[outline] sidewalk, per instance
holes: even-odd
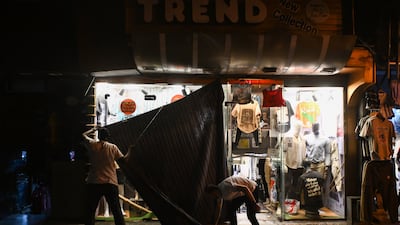
[[[0,225],[82,225],[81,223],[64,221],[60,221],[48,220],[45,215],[27,214],[14,214],[0,220]],[[263,211],[257,214],[257,218],[260,224],[261,225],[271,225],[275,224],[288,225],[298,224],[317,225],[347,225],[346,221],[290,221],[279,221],[275,216],[267,212]],[[135,221],[133,222],[126,222],[126,225],[161,225],[160,221]],[[246,213],[237,213],[238,225],[251,225],[247,218]],[[114,221],[97,221],[95,225],[114,225]]]
[[[14,214],[1,219],[0,221],[0,225],[82,225],[82,223],[75,222],[69,221],[63,221],[47,219],[46,215],[40,214]],[[126,225],[159,225],[162,224],[158,221],[146,221],[142,221],[126,222]],[[96,225],[114,225],[114,221],[98,221],[97,220]]]

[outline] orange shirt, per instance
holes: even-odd
[[[309,101],[307,102],[301,102],[296,106],[296,110],[295,114],[296,118],[300,120],[303,124],[305,128],[311,128],[313,123],[317,122],[320,115],[320,108],[317,102]]]

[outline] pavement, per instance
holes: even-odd
[[[55,220],[47,218],[47,216],[42,214],[15,214],[8,216],[0,220],[0,225],[81,225],[83,224],[79,222],[69,221]],[[162,224],[158,221],[144,220],[137,220],[139,221],[127,222],[126,221],[126,225],[158,225]],[[115,225],[113,221],[104,221],[98,220],[97,222],[96,220],[96,225]]]
[[[0,225],[81,225],[83,224],[71,221],[63,221],[47,219],[46,215],[28,214],[14,214],[0,220]],[[288,225],[298,224],[317,225],[347,225],[346,221],[279,221],[273,213],[262,211],[259,213],[257,213],[257,218],[260,224],[261,225],[271,225],[275,224]],[[140,220],[138,221],[131,221],[126,222],[126,225],[161,225],[160,221],[148,220]],[[242,212],[237,214],[238,218],[238,225],[251,225],[247,218],[246,213]],[[114,225],[114,221],[104,221],[98,220],[95,225]]]
[[[347,225],[347,222],[344,220],[317,220],[313,221],[299,220],[294,220],[282,221],[276,216],[281,213],[275,211],[275,208],[270,205],[264,205],[260,204],[261,210],[256,216],[260,225],[271,225],[275,224],[286,225],[300,224],[315,225]],[[82,222],[56,220],[49,217],[44,214],[31,214],[28,213],[24,214],[14,214],[0,219],[0,225],[82,225]],[[161,225],[161,222],[157,220],[157,217],[146,215],[141,217],[129,218],[126,219],[126,225]],[[238,225],[251,225],[248,219],[246,214],[245,209],[241,209],[237,214]],[[111,217],[97,217],[96,225],[115,225]],[[302,213],[299,212],[300,217]]]

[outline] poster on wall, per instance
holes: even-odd
[[[120,105],[120,109],[122,113],[126,114],[124,115],[129,115],[133,114],[136,110],[136,104],[134,100],[130,98],[125,98],[127,99],[122,100]]]

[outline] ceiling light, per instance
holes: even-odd
[[[262,72],[266,73],[275,72],[277,71],[277,67],[263,67],[262,70]]]
[[[328,67],[324,68],[320,71],[323,72],[330,73],[334,73],[336,71],[336,67]]]
[[[95,77],[103,77],[120,76],[125,76],[136,75],[140,75],[140,73],[135,69],[128,69],[124,70],[120,70],[102,71],[90,73]]]

